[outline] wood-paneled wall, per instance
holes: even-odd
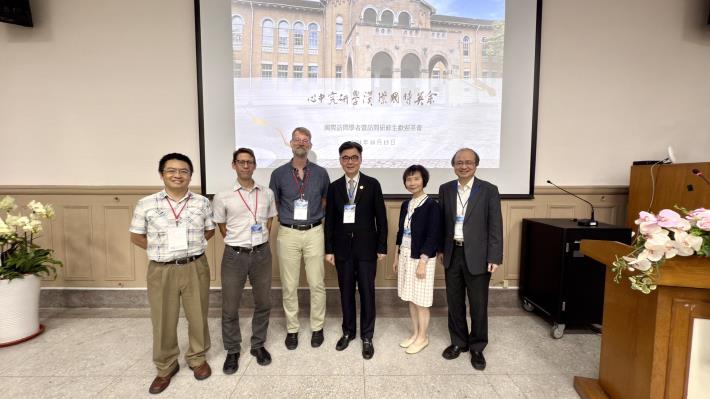
[[[56,218],[45,224],[45,231],[37,243],[54,249],[64,265],[54,277],[45,279],[43,286],[60,287],[90,287],[94,288],[145,287],[147,262],[145,251],[130,244],[128,229],[134,206],[138,199],[160,189],[155,187],[46,187],[0,186],[0,196],[13,195],[22,206],[33,199],[55,205]],[[527,200],[504,200],[502,206],[504,229],[504,263],[492,277],[492,285],[517,286],[521,235],[522,218],[582,218],[590,216],[588,205],[553,188],[541,187],[535,189],[535,198]],[[603,222],[622,225],[626,217],[627,187],[571,187],[565,187],[596,205],[596,219]],[[386,201],[390,233],[387,259],[379,264],[376,282],[378,287],[396,287],[396,276],[391,269],[400,201]],[[210,241],[207,253],[212,274],[212,286],[220,287],[220,265],[224,244],[219,233]],[[326,264],[326,287],[337,287],[337,277],[333,266]],[[443,270],[440,266],[437,270],[436,287],[444,287]],[[274,286],[279,286],[278,262],[274,252]],[[305,273],[301,272],[301,285],[306,286]],[[273,229],[271,241],[275,243],[275,233],[277,229]]]

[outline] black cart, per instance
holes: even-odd
[[[558,339],[563,336],[566,326],[591,326],[600,328],[602,320],[606,266],[580,253],[580,242],[584,239],[619,241],[627,244],[631,242],[631,229],[602,223],[597,226],[579,226],[576,221],[568,219],[541,219],[523,219],[520,267],[519,293],[524,310],[537,313],[552,323],[551,336]]]

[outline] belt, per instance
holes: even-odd
[[[238,253],[250,253],[250,254],[254,252],[259,251],[264,248],[267,244],[267,242],[251,247],[243,247],[227,245],[225,245]]]
[[[311,224],[303,225],[287,224],[281,223],[282,226],[294,229],[299,230],[305,231],[318,226],[321,224],[321,220],[317,222]]]
[[[204,255],[204,253],[202,253],[197,255],[181,258],[175,259],[170,261],[162,262],[157,262],[156,260],[156,263],[166,265],[171,265],[173,264],[178,265],[182,265],[190,263],[196,260]]]
[[[455,246],[462,247],[464,246],[464,241],[456,240],[453,241]]]

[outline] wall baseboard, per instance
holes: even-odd
[[[45,309],[50,308],[93,308],[148,309],[147,289],[116,290],[108,289],[68,289],[42,289],[40,297],[40,307]],[[398,314],[408,314],[408,304],[397,297],[397,290],[392,288],[378,288],[376,292],[376,301],[377,311],[387,315],[391,313]],[[520,308],[517,288],[491,288],[489,292],[489,307],[504,310],[516,310]],[[336,288],[327,288],[326,293],[326,307],[329,312],[334,311],[340,312],[340,291]],[[446,299],[445,288],[434,288],[434,301],[432,309],[446,309]],[[213,287],[210,291],[210,308],[221,308],[221,289]],[[273,288],[271,292],[272,304],[272,310],[277,311],[281,310],[282,297],[280,288]],[[302,288],[298,290],[300,309],[307,311],[310,302],[308,288]],[[253,309],[253,298],[251,288],[246,288],[243,293],[241,304],[241,309]]]

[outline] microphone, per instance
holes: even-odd
[[[594,213],[594,208],[592,204],[588,201],[566,190],[549,180],[545,181],[550,184],[564,192],[577,198],[587,203],[591,208],[591,219],[579,219],[577,223],[580,226],[598,226],[598,222],[595,220]]]
[[[693,170],[692,168],[692,173],[696,176],[701,178],[702,179],[706,182],[706,184],[710,185],[710,180],[705,176],[703,172],[696,168],[694,168]]]

